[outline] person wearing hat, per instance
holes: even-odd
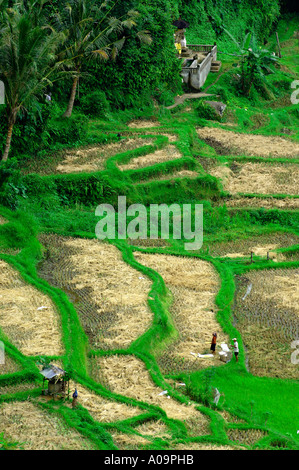
[[[215,354],[216,344],[217,338],[217,334],[218,333],[214,332],[212,338],[212,340],[210,350],[211,350],[213,354]]]
[[[239,350],[238,343],[236,338],[233,338],[234,345],[233,343],[234,353],[236,358],[236,362],[238,362],[238,356]]]

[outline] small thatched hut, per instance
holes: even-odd
[[[57,366],[53,365],[54,364],[49,364],[40,371],[43,376],[43,395],[50,395],[54,397],[58,395],[65,397],[69,397],[69,377],[65,371]],[[48,387],[46,390],[44,385],[46,380],[48,383]]]

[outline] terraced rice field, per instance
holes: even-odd
[[[218,153],[225,155],[241,155],[279,158],[295,158],[299,157],[299,145],[296,141],[289,139],[276,136],[266,136],[255,134],[251,134],[237,133],[219,128],[206,127],[202,128],[197,128],[197,133],[199,137],[207,142],[211,146],[215,147]]]
[[[218,166],[210,170],[210,174],[220,179],[223,185],[224,190],[233,195],[241,193],[270,195],[273,194],[279,194],[299,196],[299,173],[298,166],[287,163],[281,164],[243,163],[235,162],[235,168],[233,170],[227,166]]]
[[[273,232],[262,235],[249,236],[243,239],[242,238],[225,241],[208,243],[207,240],[203,245],[203,250],[208,249],[209,254],[214,257],[229,257],[233,258],[238,257],[245,257],[250,258],[252,253],[256,256],[265,257],[269,256],[270,259],[277,261],[285,261],[285,256],[281,253],[275,253],[277,249],[294,245],[299,244],[299,237],[293,233],[281,232]]]
[[[94,420],[103,423],[108,423],[126,420],[143,414],[144,410],[135,406],[131,406],[120,401],[115,401],[109,400],[87,388],[80,384],[81,383],[71,381],[70,385],[70,389],[73,390],[76,388],[80,397],[80,404],[85,407]]]
[[[27,401],[25,402],[3,403],[0,408],[0,417],[2,428],[4,428],[6,437],[19,444],[23,450],[91,450],[95,449],[94,444],[78,432],[66,426],[60,418],[44,411],[34,404]]]
[[[243,276],[237,277],[237,289],[235,297],[234,313],[239,331],[248,350],[249,368],[252,373],[259,376],[277,377],[294,379],[298,378],[298,367],[291,363],[291,342],[299,339],[299,294],[298,289],[299,269],[273,269],[265,271],[252,271]],[[249,293],[248,287],[251,289]]]
[[[148,154],[147,155],[134,158],[132,158],[128,164],[119,164],[118,166],[122,171],[127,170],[135,170],[146,167],[155,165],[156,164],[174,160],[178,159],[182,157],[182,155],[177,149],[174,145],[170,144],[167,147]]]
[[[101,382],[105,384],[107,388],[115,393],[124,395],[144,403],[148,403],[158,407],[165,411],[169,419],[177,419],[185,422],[187,426],[190,421],[196,420],[198,434],[204,434],[208,433],[208,428],[209,420],[195,408],[194,403],[184,404],[175,400],[165,391],[156,385],[151,378],[148,371],[143,362],[132,356],[119,356],[116,355],[99,358],[100,367],[100,376]]]
[[[55,286],[66,291],[77,310],[83,327],[93,347],[107,350],[127,347],[151,326],[152,314],[147,304],[147,298],[151,285],[151,281],[132,268],[122,260],[120,252],[112,245],[94,240],[66,238],[48,235],[43,235],[39,238],[47,251],[48,257],[39,268],[39,275]]]
[[[216,317],[215,297],[219,288],[219,280],[217,274],[209,263],[198,259],[178,257],[169,255],[140,253],[136,252],[135,257],[138,262],[158,272],[173,295],[173,302],[171,308],[171,315],[178,331],[178,338],[159,359],[159,364],[164,373],[176,373],[181,370],[194,370],[204,368],[210,365],[219,366],[223,364],[218,357],[195,358],[191,353],[208,354],[213,331],[218,332],[218,342],[228,342],[228,336],[222,332]]]
[[[111,156],[147,145],[153,144],[153,139],[147,139],[134,137],[124,139],[120,142],[98,146],[95,146],[83,149],[73,150],[66,151],[63,159],[59,165],[55,168],[57,173],[71,173],[94,172],[104,170],[107,161]]]
[[[249,449],[270,436],[265,421],[255,421],[248,411],[249,404],[231,409],[228,398],[222,392],[219,407],[213,402],[213,379],[208,383],[209,374],[239,374],[246,381],[245,367],[239,369],[234,357],[229,365],[219,360],[220,343],[230,344],[236,330],[242,339],[241,359],[252,376],[298,381],[298,369],[290,360],[292,341],[299,339],[299,277],[296,227],[263,231],[265,227],[257,224],[256,232],[239,226],[234,233],[213,227],[206,235],[202,249],[194,257],[188,256],[171,240],[126,240],[121,247],[94,239],[64,236],[53,233],[38,233],[43,255],[37,267],[37,280],[48,282],[49,292],[65,293],[82,328],[78,334],[88,338],[79,352],[69,336],[72,316],[65,318],[52,298],[34,286],[6,261],[0,259],[0,333],[13,345],[0,369],[0,428],[0,450],[2,432],[6,439],[27,450],[86,450],[109,445],[124,451],[156,448],[177,451]],[[299,145],[292,138],[238,133],[218,127],[205,127],[195,129],[199,139],[216,149],[216,156],[203,157],[193,149],[193,123],[183,140],[177,122],[187,126],[189,109],[175,118],[173,127],[161,126],[157,119],[135,119],[125,126],[121,122],[122,140],[114,143],[67,150],[56,156],[47,170],[35,171],[40,174],[77,174],[106,170],[108,158],[155,143],[157,136],[167,136],[169,141],[166,147],[117,164],[123,183],[127,177],[126,170],[134,171],[177,160],[187,155],[202,165],[202,171],[219,179],[225,192],[211,200],[211,208],[223,205],[230,209],[273,208],[296,211],[299,205],[299,173],[298,169]],[[74,359],[81,372],[74,371],[69,390],[78,390],[80,408],[73,410],[71,400],[57,403],[39,393],[36,378],[15,383],[5,382],[6,377],[27,373],[27,358],[36,367],[39,356],[64,368]],[[143,184],[171,179],[175,185],[182,178],[195,179],[198,171],[176,170],[140,181],[132,179],[133,199],[144,190]],[[216,354],[211,357],[210,346],[213,332],[218,332]],[[23,255],[21,249],[1,251],[10,256]],[[198,388],[192,389],[191,377],[198,377]],[[1,231],[8,221],[0,215]],[[76,416],[68,422],[62,416]],[[261,413],[268,413],[267,402]],[[201,387],[206,386],[204,401]],[[248,263],[252,253],[255,261]],[[130,253],[132,264],[126,257]]]
[[[61,323],[58,311],[51,299],[34,287],[26,283],[20,276],[18,272],[5,262],[0,259],[0,268],[1,272],[0,285],[0,297],[1,301],[0,308],[1,313],[0,318],[0,326],[3,332],[24,355],[62,355],[64,350],[62,342]]]

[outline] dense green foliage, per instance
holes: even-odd
[[[82,64],[82,70],[75,99],[75,112],[91,115],[107,113],[109,108],[120,109],[131,107],[142,109],[151,103],[152,97],[161,105],[172,104],[174,95],[180,91],[179,64],[176,57],[173,41],[174,28],[171,22],[180,15],[192,25],[187,31],[188,43],[196,42],[208,44],[216,41],[222,52],[233,52],[237,49],[234,43],[223,30],[228,29],[237,40],[241,41],[246,31],[254,32],[260,42],[267,39],[279,13],[278,2],[269,1],[243,2],[238,3],[227,0],[212,2],[206,0],[202,2],[182,2],[175,0],[160,0],[153,5],[152,2],[140,2],[132,0],[124,2],[117,2],[112,11],[117,18],[134,7],[140,14],[136,28],[130,29],[126,42],[115,61],[87,61]],[[45,102],[44,93],[18,113],[12,140],[11,156],[36,153],[40,149],[53,147],[53,137],[56,144],[82,142],[81,135],[67,129],[68,124],[55,120],[63,115],[68,102],[74,75],[68,58],[66,64],[69,71],[67,75],[59,73],[56,79],[52,75],[47,91],[52,93],[52,106]],[[65,2],[53,2],[46,6],[47,17],[56,25],[56,12],[64,13]],[[4,150],[7,127],[7,119],[4,108],[0,105],[0,153]],[[138,31],[148,31],[152,39],[152,44],[140,43]]]
[[[272,31],[273,25],[277,20],[279,14],[280,6],[279,1],[263,0],[247,0],[243,1],[239,0],[218,0],[214,2],[211,0],[197,1],[187,0],[189,1],[179,0],[179,10],[182,17],[189,21],[191,25],[190,34],[187,29],[187,36],[189,43],[194,43],[192,38],[195,38],[204,44],[213,44],[216,40],[220,47],[221,52],[229,52],[235,48],[225,35],[224,29],[228,29],[237,40],[241,41],[247,31],[255,32],[260,42],[268,39]]]

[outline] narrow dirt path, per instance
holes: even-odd
[[[181,104],[187,99],[196,99],[204,97],[216,96],[213,94],[209,94],[201,92],[197,92],[199,93],[187,93],[180,96],[177,96],[175,99],[175,103],[172,105],[167,107],[166,109],[172,109]]]

